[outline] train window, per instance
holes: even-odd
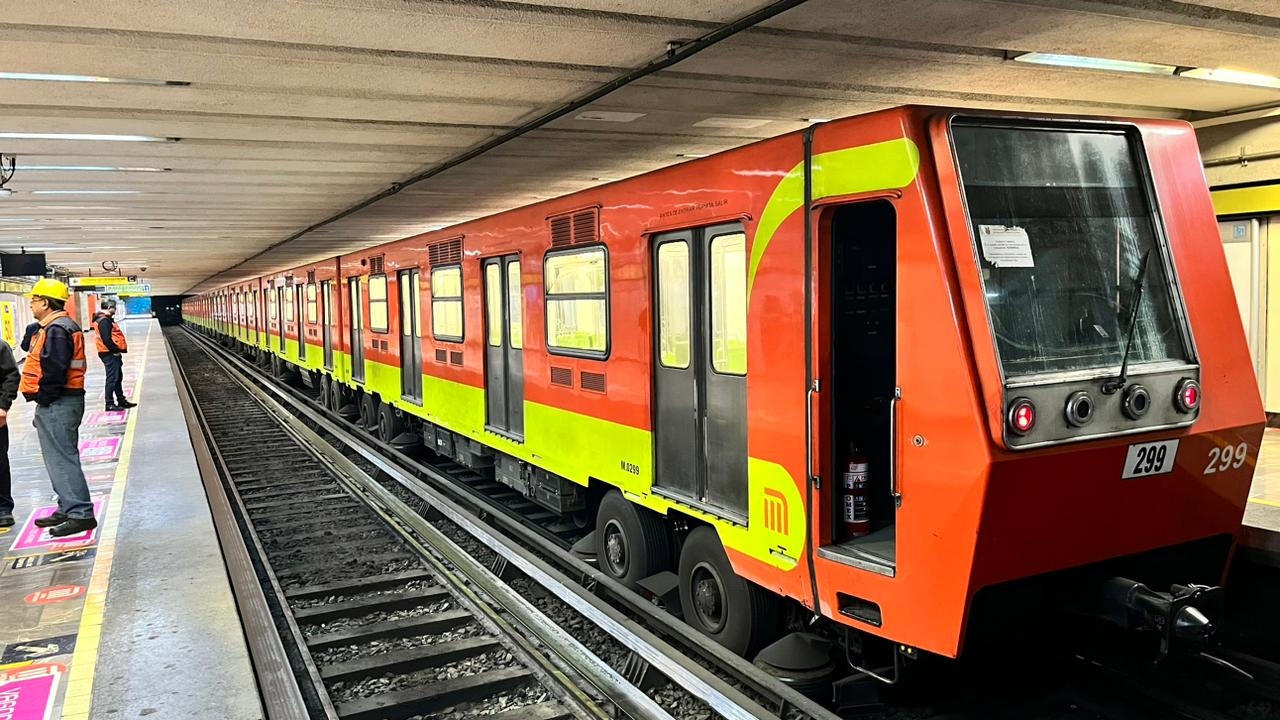
[[[275,293],[268,293],[268,299],[269,319],[274,321],[278,319],[278,308]]]
[[[690,366],[691,352],[690,268],[689,245],[684,241],[662,243],[658,248],[659,348],[660,361],[663,366],[678,369],[686,369]]]
[[[1174,305],[1178,292],[1170,281],[1143,172],[1144,159],[1136,137],[1116,129],[999,126],[957,121],[952,131],[971,223],[992,330],[1006,377],[1085,370],[1115,371],[1120,366],[1137,303],[1130,364],[1188,360],[1189,353]],[[1142,294],[1135,292],[1141,272]]]
[[[520,264],[517,260],[507,264],[507,285],[509,316],[509,335],[510,347],[514,349],[521,349],[523,345],[523,314],[521,285]]]
[[[502,304],[503,300],[500,263],[495,263],[485,265],[486,312],[488,345],[495,347],[501,346],[503,338],[502,318],[503,312]]]
[[[295,311],[294,294],[292,290],[284,293],[285,298],[284,302],[285,306],[285,320],[292,323],[295,319]]]
[[[411,310],[413,306],[413,300],[412,295],[413,289],[411,284],[408,280],[408,273],[403,271],[399,277],[398,282],[400,289],[400,327],[402,336],[410,336],[412,332],[412,321]]]
[[[547,320],[547,345],[551,352],[602,357],[607,354],[609,337],[608,314],[608,276],[606,251],[603,247],[597,246],[585,249],[549,253],[544,261],[545,284],[545,304]]]
[[[414,335],[419,338],[423,337],[423,323],[421,311],[421,297],[420,278],[419,273],[415,272],[412,276],[412,299],[414,312],[413,317],[415,318]]]
[[[386,334],[389,330],[388,303],[388,290],[386,274],[370,275],[368,292],[369,304],[369,329],[373,332]]]
[[[308,283],[305,290],[306,302],[306,320],[308,324],[314,324],[318,323],[318,305],[316,285],[313,283]]]
[[[711,357],[713,370],[722,374],[746,375],[746,348],[747,326],[745,233],[739,232],[714,237],[710,244],[710,299]]]
[[[462,271],[460,266],[453,266],[433,268],[431,274],[432,306],[432,321],[433,335],[436,340],[455,342],[462,342],[464,333],[462,291]]]

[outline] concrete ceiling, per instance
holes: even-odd
[[[682,154],[709,153],[804,127],[810,118],[832,118],[907,103],[1199,119],[1211,118],[1214,150],[1229,178],[1239,130],[1257,147],[1280,148],[1267,108],[1280,105],[1280,90],[1170,77],[1034,66],[1005,59],[1012,53],[1042,51],[1210,68],[1229,67],[1280,76],[1280,3],[1270,0],[809,0],[462,163],[454,160],[667,54],[671,43],[696,39],[769,6],[760,0],[253,0],[169,0],[48,0],[5,4],[0,19],[0,72],[75,74],[173,83],[168,85],[0,80],[0,132],[151,135],[157,142],[0,138],[0,153],[19,156],[14,196],[0,200],[0,251],[44,249],[53,263],[83,274],[110,259],[130,274],[140,271],[162,295],[197,289],[431,229],[679,162]],[[451,168],[334,221],[329,220],[400,183],[450,163]],[[160,171],[41,171],[22,168],[41,165],[152,168]],[[115,190],[129,194],[33,194],[52,190]]]

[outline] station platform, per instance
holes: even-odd
[[[1280,429],[1266,428],[1248,504],[1244,518],[1244,524],[1249,527],[1280,533]]]
[[[240,720],[263,717],[246,645],[176,390],[176,383],[159,324],[149,317],[122,321],[130,347],[124,363],[124,391],[139,407],[125,412],[103,412],[103,365],[90,356],[85,418],[81,428],[80,453],[100,524],[96,531],[55,541],[31,522],[53,512],[56,505],[32,423],[34,405],[19,397],[9,415],[16,526],[0,533],[0,688],[0,717],[17,720],[213,717]]]

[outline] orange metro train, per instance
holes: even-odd
[[[1160,635],[1162,644],[1207,637],[1247,498],[1264,418],[1193,131],[1184,122],[1019,115],[912,106],[843,119],[658,171],[306,266],[239,282],[185,300],[185,320],[323,389],[324,400],[399,446],[419,443],[488,473],[546,508],[592,520],[599,566],[630,586],[665,570],[677,573],[685,621],[740,653],[749,653],[775,637],[784,598],[902,652],[956,657],[985,631],[1074,600],[1073,610]]]

